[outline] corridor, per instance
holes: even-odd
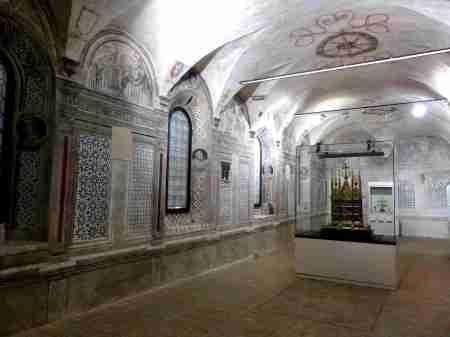
[[[400,268],[402,277],[399,289],[395,291],[334,284],[330,282],[300,279],[293,275],[290,279],[280,278],[277,272],[281,267],[274,256],[264,256],[228,267],[179,284],[172,287],[146,293],[37,329],[16,335],[22,337],[188,337],[298,337],[302,336],[315,337],[450,337],[450,260],[447,254],[448,240],[403,240],[400,244]]]

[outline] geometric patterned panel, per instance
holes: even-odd
[[[108,238],[111,173],[111,141],[109,137],[99,135],[85,134],[81,134],[79,142],[77,171],[78,171],[76,194],[75,195],[75,208],[73,232],[73,242],[82,242]]]
[[[241,162],[239,170],[240,174],[240,191],[239,195],[240,201],[240,222],[244,223],[248,222],[249,218],[250,207],[249,192],[249,180],[250,168],[248,163]]]
[[[258,137],[255,142],[254,160],[254,172],[255,186],[254,203],[255,205],[259,205],[261,200],[262,189],[261,182],[261,165],[262,149],[260,141]]]
[[[5,106],[6,90],[7,80],[7,76],[6,71],[3,65],[0,62],[0,160],[1,160],[2,138],[4,122]]]
[[[7,78],[7,74],[5,69],[3,65],[0,63],[0,177],[2,177],[3,164],[2,160],[3,156],[2,157],[3,145],[4,122],[5,118],[5,104],[6,92]]]
[[[151,231],[152,221],[153,184],[153,173],[154,151],[152,145],[141,143],[136,143],[132,165],[129,171],[128,204],[127,210],[128,222],[128,232],[132,235],[144,234]]]
[[[399,181],[399,208],[404,209],[415,209],[415,185],[407,181]]]
[[[221,167],[221,171],[219,191],[219,206],[220,204],[219,213],[221,218],[224,225],[232,224],[233,219],[232,218],[233,198],[232,185],[231,162],[220,162]]]
[[[207,220],[208,216],[208,196],[209,198],[208,189],[208,178],[205,171],[203,172],[197,172],[192,178],[192,199],[191,203],[192,209],[192,217],[195,222],[204,224]]]
[[[39,152],[20,152],[18,155],[18,171],[16,193],[16,223],[19,229],[31,230],[31,228],[38,224],[37,214],[38,212],[37,206],[39,197],[38,193],[40,164]]]
[[[295,173],[294,169],[291,169],[288,187],[288,213],[289,217],[295,216]]]
[[[429,188],[430,188],[431,196],[431,208],[438,209],[439,209],[447,208],[447,192],[446,190],[449,179],[446,177],[433,177],[431,180]]]

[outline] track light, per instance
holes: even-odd
[[[244,86],[254,84],[270,81],[298,77],[303,77],[316,74],[331,72],[341,70],[351,69],[373,65],[388,63],[419,58],[423,57],[436,55],[448,53],[450,52],[450,48],[443,49],[439,49],[420,53],[409,54],[397,57],[393,57],[372,61],[340,66],[328,68],[321,68],[308,71],[292,73],[283,75],[272,76],[250,80],[241,81],[240,84]]]
[[[317,111],[307,112],[298,112],[294,115],[301,116],[317,114],[325,114],[338,113],[347,114],[352,111],[357,111],[371,109],[377,109],[381,108],[415,104],[414,108],[411,113],[416,117],[415,112],[418,116],[422,113],[423,108],[425,108],[425,114],[422,116],[417,118],[423,117],[426,113],[427,107],[423,104],[428,103],[443,102],[448,103],[446,98],[441,97],[437,98],[428,99],[413,101],[401,102],[385,104],[354,107],[341,108],[330,110]]]

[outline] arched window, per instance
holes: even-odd
[[[190,182],[191,160],[191,154],[192,128],[191,121],[187,113],[182,108],[177,108],[170,113],[169,118],[168,148],[167,165],[167,183],[166,181],[167,191],[166,209],[169,213],[178,212],[185,212],[189,211],[190,203]]]
[[[13,197],[12,199],[11,191],[13,178],[11,172],[13,171],[12,148],[11,144],[12,138],[12,121],[11,114],[12,87],[13,81],[6,65],[6,64],[0,56],[0,184],[3,188],[0,199],[0,223],[10,223],[12,220],[10,215]]]
[[[262,147],[261,142],[259,138],[256,138],[255,147],[255,166],[254,164],[255,172],[255,202],[254,207],[257,208],[261,207],[262,201]]]

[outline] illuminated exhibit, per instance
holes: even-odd
[[[319,143],[315,146],[303,146],[298,148],[297,157],[301,166],[298,195],[300,207],[296,221],[296,245],[297,271],[306,277],[316,277],[381,287],[397,288],[397,246],[398,224],[396,220],[396,210],[394,189],[396,172],[395,161],[395,152],[392,143],[369,141],[364,143],[332,144]],[[374,275],[367,265],[382,265]],[[349,263],[348,254],[356,254],[359,258]]]
[[[301,205],[297,219],[297,232],[301,235],[315,235],[323,238],[370,242],[374,240],[395,242],[396,230],[395,225],[394,189],[395,173],[394,160],[395,154],[391,143],[375,142],[369,142],[358,144],[320,144],[313,146],[300,147],[298,154],[301,167],[299,183],[299,204]],[[383,149],[390,151],[384,153]]]
[[[449,337],[450,281],[450,0],[359,0],[196,0],[0,0],[0,311],[0,336],[131,337],[292,337],[296,336]]]

